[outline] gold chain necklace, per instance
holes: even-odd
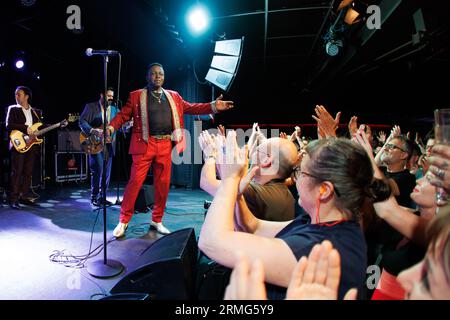
[[[163,92],[161,91],[159,96],[157,95],[152,91],[150,91],[152,96],[156,98],[157,99],[159,104],[161,103],[161,99],[163,94]]]

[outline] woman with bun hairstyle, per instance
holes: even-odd
[[[238,190],[241,179],[255,174],[258,168],[253,168],[248,175],[246,171],[248,160],[246,152],[237,145],[235,132],[231,131],[227,136],[225,148],[217,148],[227,159],[220,164],[222,182],[209,210],[200,234],[199,247],[208,257],[229,268],[234,268],[238,262],[239,252],[248,257],[250,264],[257,260],[262,261],[269,299],[284,299],[293,270],[301,256],[308,256],[314,246],[328,240],[341,256],[341,279],[337,296],[341,300],[352,287],[360,290],[364,287],[366,275],[366,243],[359,223],[360,217],[360,210],[367,196],[378,202],[390,196],[390,188],[386,182],[374,178],[370,159],[364,149],[356,143],[344,138],[328,138],[310,142],[300,164],[294,169],[293,174],[299,196],[299,203],[311,218],[311,223],[305,224],[299,219],[283,222],[271,222],[258,219],[250,212]],[[292,144],[292,150],[296,153],[296,148]]]

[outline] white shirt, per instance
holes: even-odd
[[[32,110],[31,106],[27,109],[26,110],[23,106],[17,105],[20,106],[22,108],[22,112],[23,111],[26,118],[25,126],[31,127],[33,124]]]
[[[111,119],[110,118],[111,108],[109,105],[107,108],[107,123],[106,121],[107,125],[108,125]],[[102,120],[104,123],[104,108],[101,104],[101,110]]]

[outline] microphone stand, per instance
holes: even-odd
[[[121,168],[122,148],[123,136],[118,134],[120,132],[124,135],[123,129],[120,129],[116,134],[116,150],[115,155],[116,155],[118,159],[117,163],[118,161],[117,167],[119,168],[118,173],[116,188],[116,198],[115,205],[119,205],[123,204],[119,197],[120,186]],[[120,109],[117,110],[120,111]]]
[[[123,135],[123,137],[117,132],[116,137],[116,150],[115,154],[117,155],[118,153],[118,169],[119,167],[118,173],[116,189],[116,198],[115,205],[119,205],[123,204],[119,197],[120,185],[120,174],[122,155],[123,139],[125,135],[125,133],[122,127],[122,129],[118,131],[122,131]],[[119,64],[117,83],[117,86],[116,105],[118,109],[118,113],[120,111],[120,107],[121,107],[119,98],[120,92],[121,70],[122,60],[120,52],[119,54],[118,52]]]
[[[100,278],[108,278],[113,277],[119,274],[124,270],[124,266],[119,261],[107,259],[107,232],[106,227],[107,223],[106,210],[106,172],[107,160],[106,156],[107,152],[106,147],[107,112],[107,100],[106,96],[107,92],[107,67],[109,60],[108,55],[103,55],[104,61],[104,83],[103,106],[103,148],[102,152],[103,158],[102,181],[102,189],[103,223],[103,243],[104,241],[103,259],[90,262],[87,265],[87,270],[90,275]]]

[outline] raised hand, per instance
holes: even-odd
[[[234,130],[230,130],[227,135],[225,145],[225,150],[222,148],[218,150],[219,155],[223,162],[220,166],[220,170],[222,179],[223,180],[227,178],[242,178],[245,173],[246,157],[246,150],[247,146],[243,149],[239,148],[236,138],[236,133]]]
[[[291,300],[337,300],[338,296],[338,288],[341,274],[340,257],[338,251],[332,247],[332,243],[326,240],[319,244],[315,245],[310,253],[308,258],[302,257],[297,264],[292,275],[290,283],[287,290],[286,299]],[[345,296],[343,300],[356,300],[357,293],[356,289],[350,289]]]
[[[217,150],[216,146],[215,137],[214,135],[210,135],[208,131],[204,130],[199,136],[198,141],[199,139],[199,144],[203,152],[205,160],[206,159],[211,158],[211,157],[216,158],[217,154]]]
[[[250,171],[248,170],[249,166],[249,149],[246,145],[245,152],[245,156],[246,156],[245,160],[244,171],[242,175],[242,177],[240,181],[238,194],[240,195],[244,193],[248,186],[255,176],[257,172],[260,168],[257,166],[252,167]]]
[[[230,109],[234,107],[234,102],[232,101],[226,101],[222,100],[223,98],[223,94],[222,94],[215,100],[215,104],[216,108],[218,111],[222,111]]]
[[[252,132],[249,139],[247,144],[249,149],[250,156],[253,154],[254,150],[254,149],[259,143],[258,137],[259,133],[258,134],[259,130],[258,123],[254,123],[252,128]]]
[[[394,125],[394,126],[391,130],[390,136],[388,138],[386,142],[388,142],[393,139],[396,138],[401,135],[401,130],[400,126],[396,125]]]
[[[294,132],[291,134],[290,139],[293,142],[297,141],[298,143],[301,137],[301,128],[298,126],[296,126]]]
[[[285,132],[281,132],[279,136],[280,138],[284,139],[288,139],[288,137],[286,133]]]
[[[369,156],[370,158],[374,160],[372,147],[365,133],[365,125],[360,125],[359,129],[357,131],[351,140],[361,145],[365,150]]]
[[[350,137],[354,137],[358,129],[357,118],[357,116],[352,116],[350,120],[348,125],[348,129],[350,134]]]
[[[222,135],[224,138],[226,135],[226,130],[224,126],[223,125],[219,125],[217,128],[220,135]]]
[[[231,275],[230,280],[225,292],[224,300],[266,300],[267,298],[266,289],[264,283],[264,268],[261,261],[257,260],[250,265],[248,259],[245,255],[238,253],[238,261]]]
[[[439,188],[443,188],[450,195],[450,146],[439,144],[433,145],[431,156],[429,159],[429,171],[433,174],[431,175],[427,174],[426,176],[430,183]]]
[[[378,134],[377,139],[378,140],[380,144],[384,144],[386,141],[386,133],[384,131],[380,131]]]
[[[324,106],[318,104],[315,108],[316,116],[312,115],[312,118],[316,120],[318,125],[319,135],[327,137],[336,137],[336,131],[339,125],[340,118],[341,112],[337,113],[335,119],[331,116]]]

